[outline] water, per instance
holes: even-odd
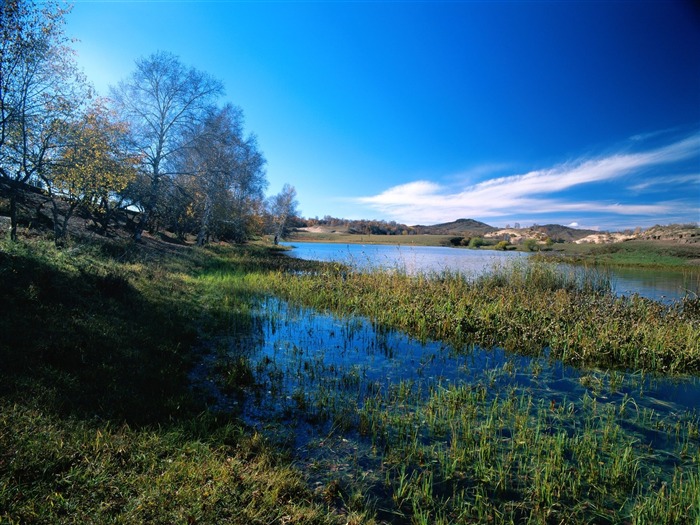
[[[689,274],[688,272],[633,268],[616,268],[611,271],[615,291],[619,294],[624,295],[638,294],[644,297],[663,302],[671,302],[681,299],[686,295],[693,298],[700,296],[700,279],[697,274]]]
[[[291,256],[309,260],[334,261],[350,264],[362,269],[381,268],[397,268],[412,274],[423,272],[459,271],[470,277],[489,271],[496,265],[530,256],[525,252],[462,249],[443,247],[343,244],[335,243],[283,243],[293,249],[289,252]],[[675,271],[665,271],[645,269],[616,268],[609,270],[614,291],[621,295],[637,294],[657,301],[670,302],[678,300],[688,295],[695,298],[700,292],[700,280],[697,276]]]
[[[467,348],[455,348],[438,341],[420,341],[401,332],[376,326],[365,318],[356,316],[340,317],[306,308],[294,307],[283,301],[272,297],[261,300],[255,309],[245,337],[241,339],[238,328],[230,336],[223,336],[223,351],[218,357],[244,356],[250,360],[258,385],[270,395],[267,400],[256,402],[258,406],[272,400],[271,406],[280,407],[280,401],[299,388],[309,391],[328,381],[356,390],[361,383],[375,391],[385,391],[402,381],[412,381],[415,391],[424,392],[429,385],[436,382],[475,382],[487,377],[501,383],[529,389],[544,397],[569,395],[580,396],[587,392],[609,391],[601,400],[633,395],[639,406],[666,411],[694,410],[700,406],[700,377],[661,378],[618,372],[581,370],[544,357],[533,357],[516,355],[499,348],[485,349],[475,345]],[[227,404],[226,396],[219,393],[212,398],[213,409],[227,411],[239,403]],[[601,381],[609,383],[612,374],[616,387],[603,389]],[[248,415],[254,420],[257,409],[251,405]],[[504,366],[511,372],[503,373]]]
[[[251,426],[291,448],[312,485],[323,486],[331,479],[341,479],[351,485],[360,481],[380,491],[386,462],[368,437],[358,431],[362,412],[368,403],[407,396],[390,410],[420,406],[434,390],[457,386],[482,389],[485,402],[526,394],[547,407],[564,407],[573,414],[590,410],[591,403],[610,408],[609,414],[615,414],[631,442],[655,451],[649,458],[649,466],[671,476],[674,468],[684,468],[678,452],[679,435],[662,429],[697,428],[700,399],[700,377],[664,379],[607,371],[582,371],[544,357],[534,358],[510,354],[498,348],[454,348],[436,341],[421,342],[402,333],[377,327],[362,317],[340,317],[292,306],[275,298],[265,298],[257,305],[251,321],[233,329],[205,351],[192,376],[196,388],[206,397],[212,410],[237,414]],[[223,387],[229,365],[242,356],[248,360],[253,381],[231,390]],[[700,441],[696,435],[679,440],[697,451]],[[566,428],[570,432],[581,432],[576,425]]]
[[[446,247],[416,246],[343,244],[331,243],[282,243],[293,248],[289,253],[292,256],[308,260],[333,261],[350,264],[357,268],[364,269],[380,268],[389,269],[399,269],[410,274],[425,272],[458,271],[471,276],[476,276],[506,261],[519,259],[529,256],[527,252],[459,249]]]

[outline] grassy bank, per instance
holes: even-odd
[[[5,243],[0,251],[0,299],[5,306],[0,321],[0,523],[340,523],[339,518],[306,487],[302,477],[264,437],[244,429],[232,416],[209,415],[204,401],[193,394],[188,377],[196,347],[205,337],[226,329],[238,318],[247,318],[246,295],[228,292],[226,305],[209,281],[196,278],[204,271],[214,272],[222,263],[217,251],[168,248],[150,250],[127,243],[82,245],[58,252],[50,242],[38,241],[17,244]],[[226,259],[227,271],[250,271],[250,267],[276,266],[275,257],[260,259],[243,250],[229,252]]]
[[[676,269],[683,269],[700,274],[700,244],[696,243],[688,244],[666,241],[652,241],[635,240],[623,242],[599,245],[591,244],[570,244],[554,245],[554,250],[547,253],[563,257],[567,262],[591,264],[606,266]]]
[[[426,234],[416,235],[376,235],[366,234],[332,233],[294,232],[287,240],[290,242],[315,242],[349,244],[376,244],[412,246],[450,246],[450,239],[454,236],[446,235],[430,235]]]

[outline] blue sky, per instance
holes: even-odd
[[[131,73],[136,58],[164,49],[224,82],[227,100],[244,109],[247,130],[255,133],[268,162],[269,194],[278,193],[285,182],[296,187],[302,215],[391,220],[408,224],[431,224],[469,217],[497,226],[555,223],[611,230],[700,220],[700,11],[691,1],[523,2],[336,1],[283,2],[113,1],[77,0],[67,19],[66,34],[75,37],[79,63],[101,94]]]

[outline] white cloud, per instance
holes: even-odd
[[[463,217],[470,217],[483,219],[509,216],[515,213],[536,214],[579,211],[605,213],[617,215],[663,215],[671,212],[679,203],[627,204],[605,202],[576,202],[548,197],[553,194],[578,186],[595,182],[612,181],[639,170],[690,158],[700,152],[700,133],[672,144],[646,152],[613,154],[604,157],[580,160],[526,173],[495,178],[465,187],[456,189],[425,180],[416,181],[390,188],[377,195],[358,198],[358,202],[403,222],[414,223],[436,223]]]
[[[578,222],[573,222],[567,225],[567,226],[571,228],[576,228],[580,225],[579,224]]]
[[[652,191],[666,185],[675,184],[700,185],[700,174],[691,174],[687,175],[680,175],[656,177],[628,187],[629,190],[639,192],[651,189]]]
[[[670,128],[646,133],[642,133],[634,135],[629,140],[640,142],[641,141],[645,141],[649,139],[653,138],[675,131],[675,128]]]

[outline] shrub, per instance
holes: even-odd
[[[537,241],[534,239],[526,239],[523,244],[526,250],[531,251],[536,251],[538,246]]]
[[[472,248],[478,248],[486,244],[485,240],[483,238],[479,237],[473,237],[469,242],[469,247]]]

